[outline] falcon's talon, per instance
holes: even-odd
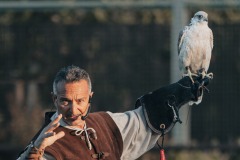
[[[183,74],[183,78],[184,77],[188,76],[190,79],[193,84],[194,82],[194,81],[192,77],[193,76],[191,76],[187,74]]]
[[[192,77],[193,76],[198,76],[198,75],[190,72],[190,71],[189,69],[187,74],[183,74],[183,78],[184,77],[188,76],[191,80],[193,84],[194,82],[194,81]]]
[[[213,79],[213,73],[209,73],[204,76],[208,77],[206,78]]]
[[[197,71],[199,77],[200,75],[203,80],[206,76],[207,75],[205,69],[203,68]]]
[[[192,82],[193,84],[194,82],[194,81],[192,77],[193,76],[188,75]]]

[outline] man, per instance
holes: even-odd
[[[50,160],[55,159],[67,159],[72,160],[77,159],[88,160],[92,159],[123,160],[132,160],[136,159],[149,150],[153,148],[161,134],[167,133],[179,119],[178,114],[178,109],[184,104],[190,101],[197,101],[198,97],[201,93],[204,86],[208,84],[208,80],[197,79],[198,84],[192,84],[190,78],[184,78],[176,83],[172,84],[140,97],[137,101],[135,110],[125,112],[125,113],[98,112],[89,114],[91,101],[93,95],[90,77],[86,71],[76,66],[68,66],[60,70],[54,79],[52,97],[57,110],[55,113],[47,113],[45,123],[40,131],[36,135],[31,142],[17,159],[46,159]]]

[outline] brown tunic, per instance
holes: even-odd
[[[107,113],[103,112],[98,112],[94,113],[91,113],[86,120],[87,127],[92,128],[96,131],[97,139],[94,138],[94,134],[88,131],[90,140],[92,145],[92,149],[90,151],[86,143],[86,138],[85,131],[83,134],[76,136],[74,131],[63,127],[59,127],[55,130],[56,132],[63,131],[65,132],[65,136],[54,143],[50,146],[45,148],[45,153],[49,154],[53,156],[58,160],[92,160],[96,159],[115,160],[120,160],[123,148],[123,143],[120,131],[115,123],[112,119]]]

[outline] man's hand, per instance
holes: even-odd
[[[57,140],[61,138],[66,134],[62,131],[58,133],[55,133],[54,131],[60,124],[59,122],[62,117],[62,114],[59,114],[56,118],[55,120],[54,120],[45,127],[40,134],[34,143],[34,146],[39,149],[41,150],[46,148],[46,147],[51,145]]]

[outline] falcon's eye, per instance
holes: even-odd
[[[198,15],[198,18],[201,19],[204,17],[202,15]]]

